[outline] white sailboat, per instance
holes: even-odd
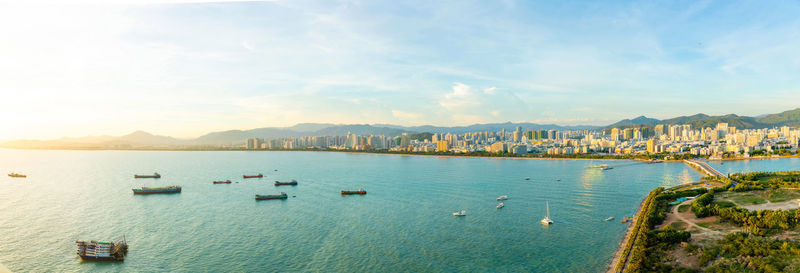
[[[546,201],[547,210],[547,214],[545,218],[541,220],[541,223],[544,225],[548,225],[553,223],[554,222],[550,219],[549,208],[549,201]]]

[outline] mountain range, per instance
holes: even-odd
[[[122,136],[94,136],[75,138],[64,138],[53,140],[15,140],[0,143],[0,147],[15,148],[45,148],[88,149],[167,147],[175,148],[229,145],[242,145],[247,138],[259,137],[269,139],[287,137],[343,135],[350,133],[364,135],[368,134],[394,136],[403,134],[432,133],[452,133],[459,134],[480,131],[513,131],[519,126],[526,130],[551,130],[601,129],[652,126],[659,124],[691,124],[693,128],[714,127],[720,122],[727,122],[729,126],[744,129],[769,128],[783,126],[800,127],[800,108],[779,113],[752,117],[740,116],[733,114],[718,116],[699,114],[662,120],[641,116],[631,119],[626,119],[607,126],[561,126],[553,124],[518,123],[508,122],[449,127],[427,125],[423,126],[403,126],[387,124],[353,124],[303,123],[288,127],[270,127],[245,130],[230,130],[209,133],[193,139],[180,139],[167,136],[154,135],[143,131],[138,131]]]

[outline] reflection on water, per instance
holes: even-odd
[[[617,221],[605,222],[604,218],[630,216],[647,193],[657,186],[670,186],[698,179],[700,175],[682,163],[646,164],[624,161],[498,159],[299,152],[205,152],[33,151],[0,150],[0,172],[23,171],[32,176],[22,181],[0,176],[0,209],[0,224],[0,262],[16,272],[54,271],[59,272],[110,271],[148,272],[171,271],[262,271],[266,268],[279,268],[283,271],[433,272],[598,272],[604,270],[627,228]],[[125,233],[132,248],[124,264],[79,263],[74,255],[74,240],[110,239]],[[176,195],[132,196],[132,187],[182,185],[183,193]],[[253,202],[254,193],[273,193],[282,190],[295,197],[275,202]],[[131,174],[157,171],[165,176],[156,180],[134,180]],[[297,187],[277,189],[267,181],[298,179]],[[369,195],[342,197],[339,190],[365,187]],[[546,215],[545,202],[549,201],[553,226],[543,226],[539,221]],[[263,172],[269,178],[241,181],[241,174]],[[509,195],[503,209],[496,209],[496,196]],[[239,184],[213,185],[211,180],[229,178]],[[604,164],[615,168],[605,171],[587,166]],[[453,211],[466,210],[468,216],[453,218]],[[33,244],[38,250],[24,252]]]

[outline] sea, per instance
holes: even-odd
[[[701,174],[682,163],[651,163],[609,160],[558,160],[421,156],[323,152],[210,151],[81,151],[0,149],[0,171],[26,173],[27,178],[0,177],[0,262],[14,272],[600,272],[606,269],[628,226],[619,222],[625,216],[632,216],[644,197],[655,187],[666,187],[699,181]],[[75,240],[113,241],[124,237],[130,249],[124,262],[82,262],[76,254]],[[792,159],[711,163],[725,172],[736,170],[796,170],[800,161]],[[182,185],[181,194],[132,195],[131,188]],[[289,199],[255,201],[254,194],[275,194],[287,192]],[[344,196],[339,191],[364,188],[369,194]],[[161,173],[161,179],[134,179],[135,174]],[[274,187],[274,180],[286,181],[296,179],[300,185]],[[541,225],[548,202],[553,225]],[[500,195],[508,195],[504,208],[496,209]],[[262,179],[242,179],[242,175],[260,174]],[[452,213],[465,209],[467,216],[453,217]],[[229,180],[233,184],[211,184],[216,180]],[[604,163],[614,169],[596,168]]]

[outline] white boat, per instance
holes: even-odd
[[[461,210],[461,211],[453,213],[453,216],[466,216],[466,212],[465,210]]]
[[[549,210],[549,202],[548,200],[546,204],[547,208],[547,214],[545,218],[541,220],[541,222],[542,224],[547,225],[551,224],[554,222],[550,219]]]
[[[497,201],[506,200],[508,199],[508,196],[506,195],[501,195],[503,196],[498,196],[500,197],[496,198]]]
[[[500,202],[502,203],[499,203],[496,207],[496,209],[499,209],[504,207],[504,203]]]
[[[609,221],[614,219],[613,215],[612,217],[609,217],[605,219],[605,221]]]

